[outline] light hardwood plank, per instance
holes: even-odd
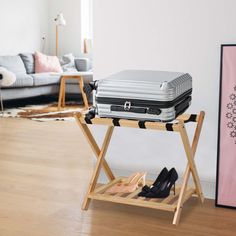
[[[191,198],[185,203],[179,226],[175,227],[170,224],[173,214],[168,212],[111,203],[100,201],[94,201],[91,208],[85,212],[80,209],[83,197],[86,191],[94,165],[91,157],[92,153],[89,146],[74,122],[36,122],[25,119],[10,119],[0,119],[0,236],[7,236],[111,236],[134,236],[157,235],[168,236],[172,235],[179,236],[235,236],[236,227],[235,223],[236,211],[231,209],[215,208],[213,200],[206,199],[202,205],[197,198]]]

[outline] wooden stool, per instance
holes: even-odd
[[[88,110],[89,106],[88,102],[87,97],[83,90],[84,84],[83,80],[83,76],[81,75],[62,75],[61,78],[60,85],[60,89],[58,103],[58,110],[59,110],[63,107],[65,107],[65,94],[66,84],[66,80],[70,79],[74,79],[78,80],[79,86],[82,96],[85,107],[86,110],[87,108]]]

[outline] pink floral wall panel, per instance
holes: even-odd
[[[221,92],[220,102],[219,125],[218,156],[217,179],[216,205],[230,207],[236,207],[236,45],[222,45],[221,66],[221,84],[220,88]]]

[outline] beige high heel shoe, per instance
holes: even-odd
[[[140,186],[144,186],[145,184],[145,182],[146,172],[138,172],[133,174],[125,181],[120,182],[110,188],[106,190],[106,193],[114,194],[115,193],[129,193],[133,192]]]
[[[105,192],[108,193],[112,194],[117,193],[119,193],[122,185],[127,185],[135,178],[139,175],[139,172],[138,172],[131,174],[128,178],[124,180],[120,180],[120,182],[119,182],[106,190]]]

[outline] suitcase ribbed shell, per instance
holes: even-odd
[[[192,88],[192,79],[190,75],[186,73],[173,72],[157,71],[128,70],[126,70],[110,76],[104,79],[98,81],[98,86],[96,94],[96,97],[115,98],[140,99],[146,100],[161,101],[169,101],[173,100],[185,92]]]

